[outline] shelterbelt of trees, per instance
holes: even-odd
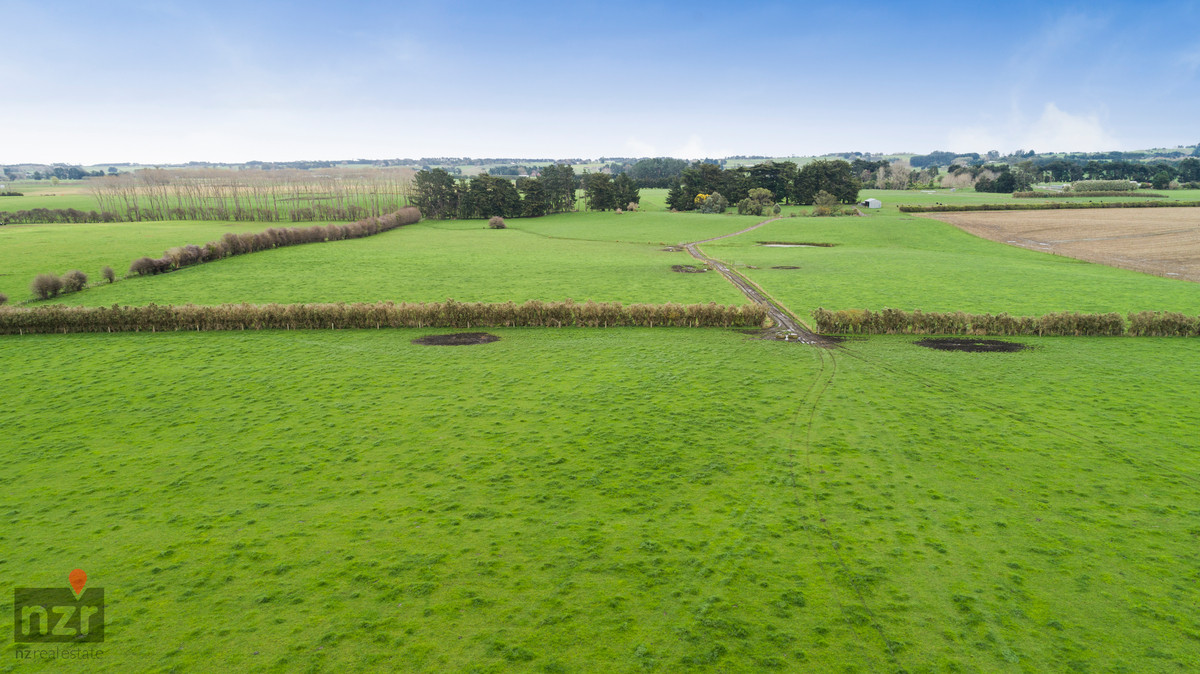
[[[575,210],[575,191],[582,188],[589,210],[609,210],[633,208],[640,202],[640,183],[624,172],[613,176],[604,172],[576,175],[571,165],[553,164],[540,169],[538,176],[512,179],[484,174],[470,178],[457,178],[443,169],[422,170],[415,176],[413,201],[428,218],[449,218],[532,217]],[[697,162],[683,168],[675,178],[656,176],[649,182],[669,185],[668,206],[679,211],[697,210],[712,195],[720,195],[724,202],[762,201],[766,189],[766,200],[812,205],[821,191],[827,192],[843,203],[855,203],[860,187],[849,163],[841,160],[818,160],[799,168],[792,162],[766,162],[747,168],[724,169],[713,163]],[[678,166],[657,166],[663,174]]]
[[[576,189],[583,188],[589,210],[612,210],[636,207],[640,200],[639,189],[628,175],[620,174],[614,178],[606,173],[587,173],[577,176],[569,164],[552,164],[541,168],[538,177],[518,177],[515,181],[504,177],[484,174],[469,178],[456,178],[443,169],[422,170],[415,176],[413,201],[426,217],[438,219],[453,218],[463,219],[501,217],[536,217],[553,213],[570,212],[576,209]]]
[[[667,205],[676,211],[692,210],[701,206],[705,200],[697,200],[698,195],[719,194],[731,203],[740,202],[750,197],[752,190],[768,190],[775,199],[782,202],[810,205],[814,203],[818,194],[823,191],[833,195],[840,203],[851,204],[856,202],[861,183],[854,175],[848,162],[841,160],[816,160],[799,169],[794,162],[766,162],[746,168],[723,169],[712,163],[697,163],[683,170],[679,179],[668,191]]]

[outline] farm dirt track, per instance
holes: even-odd
[[[782,333],[787,338],[793,335],[802,343],[825,348],[833,347],[835,343],[808,330],[783,307],[769,300],[760,289],[743,276],[733,271],[721,261],[708,257],[699,250],[698,244],[736,236],[753,230],[782,218],[773,218],[736,232],[695,242],[685,243],[682,247],[693,257],[719,272],[753,302],[767,306],[768,313],[775,326],[766,332],[775,337]]]
[[[939,213],[926,216],[948,223],[977,236],[1030,249],[1162,276],[1200,282],[1200,208],[1181,208],[1079,210],[1006,212]]]

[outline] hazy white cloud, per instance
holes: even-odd
[[[702,139],[698,135],[692,134],[688,139],[685,144],[677,149],[671,156],[686,159],[702,159],[708,156],[706,153]]]
[[[625,142],[625,148],[629,156],[636,157],[651,157],[658,156],[657,149],[653,144],[645,142],[635,137],[630,137]]]
[[[1012,151],[1018,149],[1031,149],[1041,152],[1069,151],[1084,152],[1112,150],[1122,148],[1117,139],[1103,124],[1096,113],[1075,114],[1062,110],[1053,102],[1047,102],[1037,120],[1030,122],[1015,108],[1006,121],[992,125],[976,125],[952,128],[947,135],[950,151],[961,152],[985,152],[989,150]]]
[[[1021,135],[1018,145],[1026,149],[1035,149],[1041,152],[1070,151],[1085,152],[1109,150],[1120,147],[1118,141],[1105,129],[1097,115],[1093,114],[1074,115],[1059,109],[1055,103],[1051,102],[1046,105],[1040,118]]]
[[[1001,134],[982,126],[952,128],[947,135],[947,147],[950,152],[965,153],[973,152],[984,153],[990,150],[998,150],[1009,145],[1009,141]]]

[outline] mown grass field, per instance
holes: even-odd
[[[485,221],[429,221],[363,239],[296,246],[231,258],[158,276],[133,278],[58,298],[58,302],[83,305],[210,304],[233,302],[266,303],[361,301],[475,301],[574,300],[742,304],[746,299],[716,273],[675,273],[671,266],[697,263],[684,252],[666,252],[657,244],[553,238],[520,229],[488,230]],[[673,224],[722,216],[677,216],[661,213],[656,217],[672,221],[670,231],[682,236],[686,226]],[[571,235],[568,226],[557,231]]]
[[[626,213],[619,215],[612,212],[589,212],[554,215],[540,218],[510,219],[507,226],[520,231],[557,238],[663,245],[672,245],[716,237],[750,227],[762,221],[765,217],[730,214],[666,213],[660,209]]]
[[[1186,671],[1198,666],[1196,451],[1195,340],[1041,339],[1019,354],[950,354],[920,349],[905,338],[874,338],[832,354],[720,330],[498,330],[501,342],[477,347],[422,347],[409,342],[423,331],[44,336],[0,340],[0,387],[21,393],[5,409],[4,576],[10,583],[60,586],[71,568],[82,567],[109,598],[105,670],[198,670],[217,660],[234,669],[370,671],[787,671]],[[7,672],[27,668],[6,657]]]
[[[200,244],[219,239],[227,232],[261,231],[266,228],[264,223],[228,222],[167,221],[163,222],[147,222],[8,225],[0,227],[0,292],[7,294],[13,303],[32,299],[30,284],[36,275],[43,273],[59,275],[76,268],[89,275],[90,283],[100,282],[103,266],[111,266],[119,278],[126,273],[132,260],[142,256],[158,257],[170,247],[192,243]]]
[[[82,567],[108,598],[105,655],[91,671],[190,671],[220,663],[235,671],[673,672],[677,671],[1182,672],[1200,668],[1200,539],[1197,339],[1019,338],[1032,349],[1005,355],[923,350],[910,336],[853,340],[830,352],[715,329],[500,329],[498,343],[432,348],[410,342],[433,331],[324,331],[23,336],[0,338],[0,461],[0,578],[10,587],[65,586],[68,571]],[[660,245],[734,232],[757,219],[648,212],[512,220],[507,231],[486,230],[482,221],[423,223],[365,239],[279,249],[88,290],[62,299],[83,304],[554,299],[741,303],[744,299],[716,274],[677,274],[669,266],[695,262]],[[815,306],[1013,312],[1173,309],[1200,314],[1197,286],[1006,247],[932,220],[884,213],[862,218],[790,218],[702,248],[732,263],[803,317]],[[31,243],[4,260],[38,266],[98,247],[88,238]],[[835,248],[763,248],[755,241],[833,241]],[[34,671],[10,643],[0,671]],[[138,255],[215,238],[205,235],[156,245]],[[112,230],[117,246],[134,246],[130,229]]]
[[[59,209],[68,209],[73,208],[84,211],[99,210],[96,200],[89,190],[86,181],[60,181],[57,185],[48,180],[37,181],[27,180],[9,182],[0,180],[0,184],[6,185],[4,191],[20,192],[23,196],[8,196],[0,197],[0,211],[9,211],[28,210],[36,208]]]
[[[852,308],[982,312],[1034,315],[1060,311],[1101,312],[1125,312],[1149,310],[1200,313],[1200,284],[1168,279],[1008,246],[975,237],[947,224],[920,217],[874,213],[866,217],[785,218],[743,235],[701,245],[709,255],[741,266],[739,270],[805,319],[813,308],[842,309]],[[832,243],[834,247],[775,248],[758,245],[760,241]],[[790,265],[799,269],[771,269]]]

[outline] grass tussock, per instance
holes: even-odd
[[[272,304],[262,305],[239,304],[120,307],[45,306],[32,308],[0,307],[0,334],[46,334],[53,333],[324,329],[524,327],[762,327],[766,318],[766,308],[760,305],[676,304],[644,304],[552,302],[462,303],[450,300],[439,303]]]
[[[39,274],[34,279],[31,284],[30,288],[36,298],[43,300],[55,297],[62,291],[62,280],[57,276],[50,274]]]

